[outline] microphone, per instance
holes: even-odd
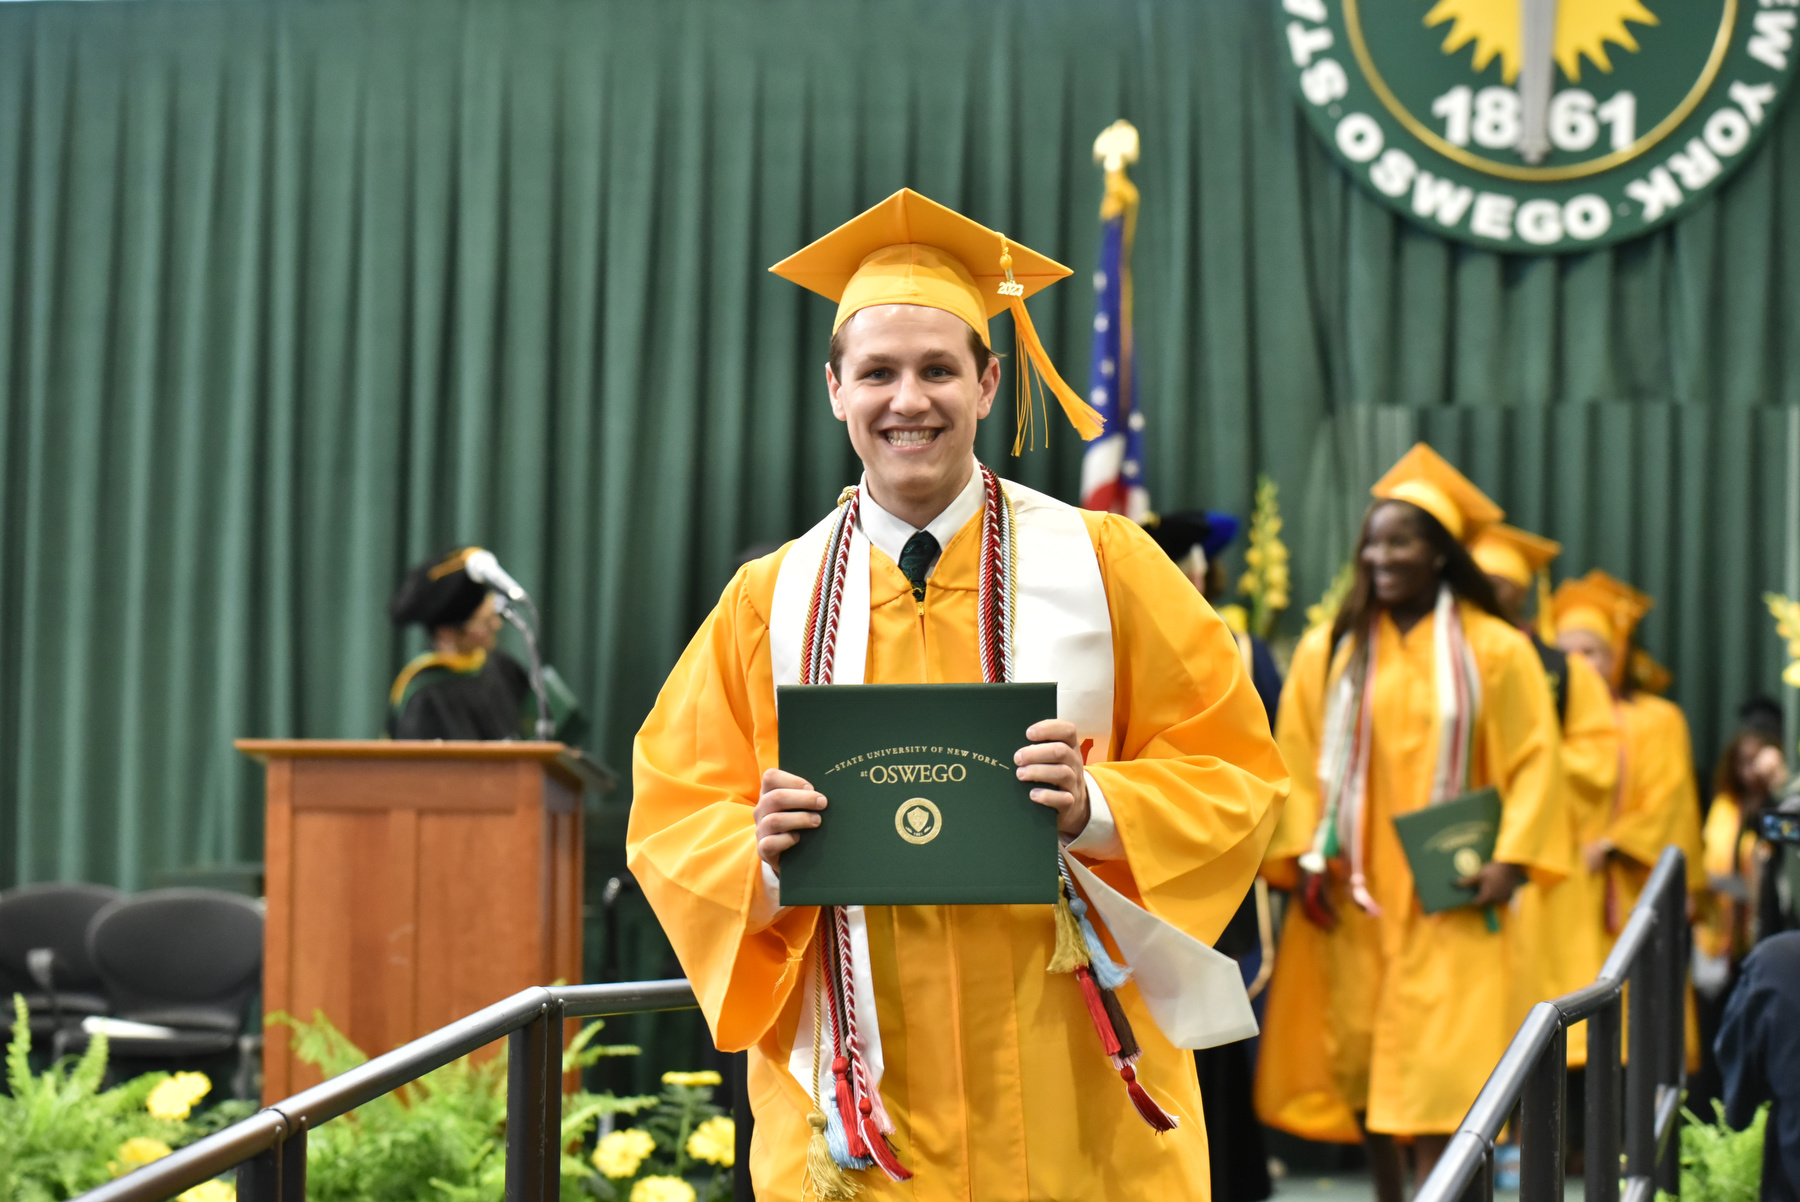
[[[527,596],[525,591],[502,567],[493,553],[483,548],[469,553],[464,564],[464,570],[471,579],[498,591],[511,601],[525,600]]]

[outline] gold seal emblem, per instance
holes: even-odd
[[[1460,876],[1465,878],[1475,875],[1483,866],[1483,861],[1480,855],[1474,848],[1464,847],[1455,852],[1452,859],[1452,863],[1455,870]]]
[[[928,843],[937,837],[941,830],[942,822],[941,813],[936,805],[928,799],[917,797],[904,801],[896,811],[895,820],[896,832],[907,842],[915,844]]]

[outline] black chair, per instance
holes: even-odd
[[[0,893],[0,1000],[4,1001],[6,1014],[0,1026],[11,1027],[13,994],[25,996],[35,1052],[55,1047],[61,1033],[77,1029],[83,1017],[107,1014],[111,1008],[100,976],[87,952],[86,933],[93,916],[122,896],[118,890],[102,885],[79,883],[27,885]]]
[[[242,896],[204,889],[160,889],[117,900],[95,915],[87,931],[87,950],[105,985],[116,1018],[169,1029],[160,1036],[109,1035],[110,1057],[127,1062],[132,1072],[145,1071],[149,1060],[159,1067],[198,1067],[197,1061],[217,1063],[236,1053],[232,1092],[247,1097],[261,1032],[245,1033],[248,1003],[260,987],[264,919],[261,905]]]

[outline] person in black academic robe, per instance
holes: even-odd
[[[1800,1197],[1800,932],[1783,932],[1762,940],[1743,962],[1741,975],[1727,1002],[1715,1050],[1724,1079],[1726,1122],[1740,1130],[1748,1126],[1761,1104],[1771,1104],[1765,1132],[1760,1198],[1788,1202]]]
[[[495,646],[502,621],[491,589],[471,579],[462,566],[472,548],[464,548],[422,564],[410,571],[390,601],[390,615],[397,625],[417,624],[425,628],[433,646],[407,664],[391,687],[388,732],[394,739],[496,740],[529,737],[531,687],[527,669]]]
[[[1253,1112],[1252,1092],[1257,1041],[1253,1038],[1195,1053],[1208,1140],[1212,1202],[1261,1202],[1273,1193],[1262,1129]],[[1267,642],[1251,634],[1222,604],[1227,585],[1221,556],[1240,528],[1236,516],[1212,511],[1192,511],[1150,517],[1143,522],[1147,531],[1212,605],[1218,605],[1233,633],[1272,727],[1283,680]],[[1259,908],[1258,883],[1246,896],[1214,947],[1237,961],[1247,987],[1267,979],[1264,946],[1272,947],[1272,932],[1268,932],[1266,892]],[[1253,996],[1260,1021],[1261,986]]]

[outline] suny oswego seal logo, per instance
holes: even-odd
[[[1384,204],[1437,233],[1491,249],[1535,253],[1585,250],[1633,237],[1689,211],[1752,153],[1786,95],[1800,48],[1800,0],[1270,0],[1279,6],[1282,47],[1307,118],[1337,159]]]
[[[942,817],[937,805],[924,797],[915,797],[902,802],[895,814],[895,827],[901,838],[912,844],[925,844],[935,839],[942,829]]]

